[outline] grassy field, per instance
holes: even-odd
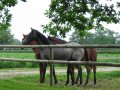
[[[35,54],[33,53],[11,53],[13,52],[9,53],[6,53],[2,52],[1,54],[0,52],[0,57],[3,58],[16,58],[29,59],[34,59],[35,58]],[[97,54],[97,57],[100,58],[112,58],[110,57],[115,58],[120,58],[120,54]]]
[[[66,76],[64,75],[58,75],[57,77],[59,81],[59,83],[58,84],[53,86],[54,87],[50,87],[49,82],[49,75],[46,76],[46,82],[47,83],[43,84],[38,83],[39,77],[39,75],[25,76],[19,76],[9,79],[4,79],[6,80],[2,79],[0,81],[0,90],[62,90],[60,89],[65,90],[120,90],[120,71],[114,71],[110,72],[98,72],[97,75],[97,84],[95,87],[93,84],[93,75],[91,76],[90,81],[88,85],[88,86],[85,87],[84,85],[78,87],[76,86],[65,86],[64,83],[65,85]],[[3,58],[18,58],[27,59],[31,58],[29,59],[33,59],[35,58],[34,53],[0,53],[0,57]],[[98,57],[103,57],[107,58],[114,57],[120,57],[120,54],[98,54]],[[97,60],[98,62],[102,61],[103,62],[120,62],[120,60]],[[10,68],[13,64],[14,66],[14,63],[10,63],[10,62],[8,63],[3,65],[3,66],[5,65],[7,66],[11,65]],[[17,66],[20,65],[21,68],[21,65],[27,65],[23,63],[19,64],[17,64]],[[85,83],[85,78],[86,74],[84,73],[83,78]],[[0,68],[1,66],[3,62],[0,62]],[[10,67],[6,67],[8,68]]]
[[[19,62],[0,62],[0,68],[26,68],[24,67],[31,68],[37,67],[39,66],[34,63],[29,63],[21,62],[23,63]],[[10,52],[12,53],[3,52],[1,53],[0,54],[0,58],[14,58],[29,59],[34,59],[35,58],[35,54],[33,53],[18,53]],[[114,60],[114,58],[120,58],[120,54],[98,54],[97,57],[100,58],[110,58],[107,60],[101,59],[97,59],[97,62],[111,62],[120,63],[120,60]],[[65,66],[63,63],[62,66]],[[113,59],[110,59],[111,58]]]
[[[33,53],[14,53],[10,52],[12,53],[0,53],[0,57],[3,58],[16,58],[29,59],[34,59],[35,58],[35,54]]]
[[[97,84],[95,87],[93,84],[93,80],[92,76],[94,75],[91,75],[90,81],[88,85],[86,86],[83,85],[78,87],[79,86],[70,86],[72,85],[67,86],[63,85],[65,84],[66,76],[64,75],[58,75],[57,77],[59,81],[59,83],[58,84],[51,87],[50,88],[49,81],[49,75],[46,76],[46,82],[47,83],[43,84],[38,83],[39,77],[39,75],[25,76],[19,76],[18,78],[18,76],[11,79],[1,80],[0,81],[0,90],[62,90],[60,89],[65,90],[120,90],[120,71],[114,71],[110,72],[98,72],[97,75]],[[85,73],[83,74],[84,78],[83,78],[85,82]]]

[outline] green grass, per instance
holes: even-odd
[[[13,58],[28,59],[35,59],[35,54],[33,53],[18,53],[10,52],[12,53],[7,52],[4,52],[0,53],[0,58]],[[37,67],[39,66],[33,63],[27,63],[21,62],[23,63],[19,62],[0,62],[0,68],[22,68],[29,67],[27,68],[33,67],[31,68],[36,67]],[[97,55],[99,59],[101,57],[105,58],[109,58],[113,57],[118,58],[120,57],[120,54],[99,54]],[[112,60],[110,59],[106,60],[98,59],[97,62],[109,62],[120,63],[120,60]],[[57,66],[67,66],[64,64],[58,64],[60,65],[56,64],[54,65]]]
[[[119,90],[120,88],[120,71],[113,71],[111,72],[98,72],[97,75],[97,84],[95,87],[93,84],[93,75],[91,75],[90,81],[88,85],[86,86],[83,85],[78,87],[79,86],[65,86],[66,75],[59,75],[57,76],[59,83],[56,85],[52,85],[54,86],[50,87],[49,82],[49,75],[46,75],[46,82],[43,84],[38,83],[39,77],[39,75],[25,76],[19,76],[18,78],[18,76],[14,78],[5,80],[0,80],[0,90],[62,90],[60,89],[65,90]],[[86,75],[84,72],[83,76],[84,76],[83,80],[84,78],[84,83],[85,81],[85,75]]]
[[[22,62],[0,62],[0,68],[26,68],[24,67],[32,68],[30,67],[34,68],[32,67],[38,67],[38,65],[34,63]],[[14,58],[27,59],[35,59],[35,54],[33,53],[16,53],[10,52],[12,53],[0,53],[0,58]]]
[[[27,58],[31,59],[34,59],[35,58],[35,54],[33,53],[0,53],[0,57],[3,58],[16,58],[29,59]]]

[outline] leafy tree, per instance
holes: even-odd
[[[13,42],[10,44],[17,45],[21,45],[21,41],[17,39],[13,39]]]
[[[0,30],[0,44],[11,44],[13,41],[13,35],[11,35],[10,29],[5,30],[4,28],[4,30]]]
[[[48,24],[44,25],[43,26],[44,32],[48,32],[53,35],[62,35],[60,36],[65,37],[66,33],[72,30],[79,31],[77,32],[81,34],[79,35],[84,35],[86,32],[88,30],[100,27],[102,26],[101,22],[105,22],[109,24],[110,23],[119,23],[120,21],[120,13],[119,9],[114,9],[116,8],[120,8],[120,2],[117,2],[117,5],[108,5],[106,4],[104,5],[99,2],[101,0],[51,0],[51,4],[50,5],[49,10],[46,11],[45,15],[51,20]],[[113,0],[108,0],[106,1],[110,2]]]
[[[9,44],[13,42],[13,35],[11,35],[11,33],[9,29],[9,28],[11,24],[10,24],[12,16],[9,11],[9,8],[16,5],[18,2],[18,0],[0,0],[0,44]],[[23,1],[27,1],[25,0],[20,0]]]
[[[7,30],[10,26],[11,18],[12,16],[9,11],[9,8],[16,5],[18,2],[18,0],[0,0],[0,30]],[[20,0],[23,1],[27,1],[25,0]]]
[[[79,31],[75,31],[70,38],[70,41],[83,44],[89,44],[93,43],[93,39],[95,38],[95,34],[90,32],[86,32],[84,36],[79,36],[81,35],[77,32]]]
[[[87,33],[83,36],[80,36],[78,32],[75,31],[72,35],[70,39],[70,41],[79,42],[77,43],[86,44],[116,44],[120,42],[120,34],[117,33],[108,29],[98,28],[100,29],[96,29],[94,33],[92,32],[85,32]]]
[[[115,32],[112,31],[108,29],[103,30],[105,29],[99,30],[101,29],[97,29],[95,33],[96,37],[95,36],[94,43],[97,44],[115,44],[117,39],[116,38]]]

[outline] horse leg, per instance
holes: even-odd
[[[43,75],[43,71],[42,73],[43,67],[42,63],[39,63],[39,67],[40,75],[40,83],[43,83],[43,77],[42,79]]]
[[[43,77],[42,79],[43,75],[43,63],[39,63],[39,69],[40,77],[39,82],[42,83],[43,83]],[[34,54],[36,55],[36,59],[41,59],[41,55],[39,54]]]
[[[74,75],[74,69],[73,65],[70,66],[70,70],[71,80],[72,80],[71,84],[74,85],[75,80],[73,79],[75,78]]]
[[[94,78],[94,85],[96,85],[96,65],[93,66]]]
[[[75,84],[78,84],[79,76],[80,78],[79,74],[79,70],[78,69],[78,74],[76,80],[75,79]]]
[[[82,77],[82,70],[81,66],[78,66],[78,72],[80,79],[80,86],[83,82]]]
[[[55,83],[56,85],[58,81],[57,80],[54,67],[53,65],[53,74]]]
[[[78,66],[78,74],[76,79],[75,84],[78,84],[79,77],[80,79],[80,86],[83,82],[82,77],[82,70],[81,66]]]
[[[45,81],[45,77],[47,65],[47,63],[43,63],[43,75],[42,73],[43,84]]]
[[[68,85],[69,83],[69,77],[70,69],[69,71],[70,66],[68,64],[67,71],[67,80],[65,85]]]
[[[87,85],[88,83],[89,78],[91,70],[91,67],[88,65],[86,65],[87,75],[86,81],[84,85]]]

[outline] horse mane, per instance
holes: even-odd
[[[52,42],[41,33],[37,30],[31,28],[31,29],[34,33],[33,34],[37,35],[38,40],[41,40],[43,44],[44,43],[45,45],[52,44]]]
[[[55,37],[48,36],[48,39],[52,41],[60,44],[63,44],[68,43],[66,41]]]

